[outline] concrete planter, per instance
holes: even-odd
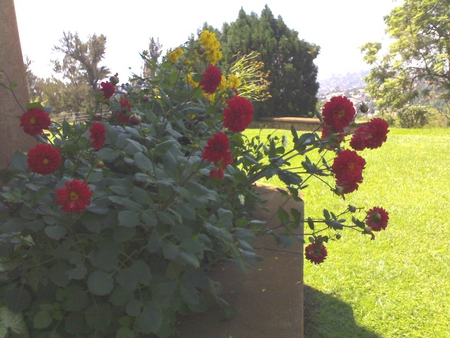
[[[274,239],[261,237],[253,246],[258,254],[264,257],[264,261],[258,263],[259,272],[251,270],[245,275],[231,262],[224,263],[211,273],[211,277],[222,284],[222,297],[236,308],[237,314],[230,320],[222,321],[222,312],[218,305],[211,300],[207,312],[181,317],[177,328],[183,338],[279,338],[303,338],[303,245],[299,242],[295,247],[289,248],[277,246]],[[256,188],[263,199],[267,201],[264,205],[268,212],[259,207],[254,218],[269,221],[269,227],[277,225],[275,214],[280,206],[285,202],[285,197],[273,186],[257,184]],[[284,205],[285,211],[295,207],[303,216],[304,204],[290,200]]]

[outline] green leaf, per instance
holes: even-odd
[[[293,241],[292,243],[291,237],[290,235],[280,234],[274,234],[274,236],[278,244],[282,244],[285,247],[292,247],[293,245]]]
[[[30,293],[22,287],[20,288],[16,288],[9,290],[4,296],[3,301],[10,311],[14,312],[20,312],[26,309],[30,303],[32,298]]]
[[[27,156],[22,152],[16,150],[11,159],[11,163],[14,168],[22,172],[26,171],[28,169]]]
[[[134,331],[127,327],[120,327],[117,332],[116,334],[116,338],[134,338],[136,337]]]
[[[289,219],[289,214],[281,207],[280,206],[277,212],[277,216],[280,222],[284,223],[288,223],[290,218]]]
[[[148,211],[144,211],[141,215],[142,220],[148,228],[149,227],[153,227],[157,226],[158,222],[158,221],[154,212],[150,210],[146,210]]]
[[[309,216],[307,220],[307,222],[309,227],[313,232],[315,228],[314,222]]]
[[[330,214],[328,210],[324,209],[323,212],[324,217],[326,221],[332,220],[331,219],[331,218]]]
[[[140,260],[137,260],[132,266],[133,271],[134,271],[136,276],[137,276],[138,281],[141,285],[148,286],[150,281],[152,277],[151,272],[148,266],[144,261]]]
[[[3,332],[5,334],[2,336],[0,335],[3,338],[12,336],[12,337],[23,338],[29,338],[27,327],[25,323],[21,312],[13,312],[9,310],[6,306],[2,306],[0,310],[0,332]]]
[[[101,250],[95,253],[92,259],[91,260],[92,265],[105,271],[112,271],[116,270],[119,266],[118,253],[112,250],[105,249],[107,250]]]
[[[129,316],[134,317],[138,316],[141,312],[142,307],[142,303],[138,300],[137,299],[133,299],[129,301],[126,306],[125,311]]]
[[[126,305],[130,300],[134,298],[133,291],[134,290],[129,290],[125,289],[119,285],[115,287],[109,299],[109,302],[116,306],[117,306],[121,307]]]
[[[64,304],[66,307],[68,311],[77,312],[82,310],[86,308],[89,303],[89,300],[87,295],[87,291],[78,289],[79,290],[70,290],[70,292],[67,292],[68,296],[68,297]]]
[[[83,329],[85,322],[83,316],[79,313],[73,312],[64,317],[64,325],[65,331],[71,334],[75,334],[79,332]]]
[[[69,279],[74,279],[79,280],[84,278],[87,273],[87,269],[85,265],[83,263],[76,265],[76,268],[72,269],[66,271],[66,275],[67,275]]]
[[[192,283],[188,281],[184,280],[180,282],[180,287],[179,291],[182,297],[187,303],[194,304],[198,304],[199,302],[200,296],[199,298],[199,293]]]
[[[158,303],[154,300],[147,302],[141,314],[137,318],[137,323],[142,332],[146,334],[155,333],[160,329],[162,323],[163,317],[161,309]]]
[[[302,216],[300,212],[296,209],[295,208],[291,208],[290,210],[293,218],[293,226],[291,228],[295,229],[299,227],[301,222],[301,216]]]
[[[150,253],[155,253],[162,249],[164,243],[163,242],[160,237],[159,233],[157,231],[153,230],[148,240],[147,247],[147,248]]]
[[[155,154],[158,155],[162,155],[166,154],[175,143],[175,141],[173,140],[169,140],[158,144],[155,148]]]
[[[106,130],[106,134],[105,143],[108,144],[114,144],[114,143],[117,139],[119,133],[116,127],[113,126],[107,123],[104,124]]]
[[[256,238],[255,234],[250,229],[244,228],[237,228],[233,233],[235,236],[242,240],[244,240],[247,242],[253,242]]]
[[[49,312],[47,311],[38,311],[33,320],[33,324],[35,329],[42,329],[46,328],[52,323],[53,319]]]
[[[50,238],[55,240],[59,240],[64,237],[67,233],[67,229],[63,226],[59,225],[49,225],[51,226],[47,226],[44,231],[46,235]]]
[[[193,220],[196,219],[196,213],[192,206],[187,203],[181,202],[175,206],[175,210],[184,218]]]
[[[56,285],[63,288],[67,287],[70,281],[66,273],[67,270],[69,270],[69,266],[63,261],[59,261],[59,262],[50,268],[48,274],[51,281]]]
[[[145,155],[141,152],[138,152],[134,154],[134,159],[136,166],[140,169],[145,172],[149,172],[149,173],[153,172],[153,164],[151,160]]]
[[[164,244],[163,249],[163,254],[165,258],[171,260],[175,260],[179,257],[180,253],[180,251],[178,247],[173,243],[172,242],[168,242]]]
[[[153,206],[154,203],[149,194],[146,190],[139,188],[135,186],[132,190],[133,199],[140,204],[144,206]]]
[[[118,217],[120,227],[121,226],[127,227],[129,228],[133,228],[141,224],[140,213],[135,211],[126,210],[122,210],[124,211],[119,212]]]
[[[85,319],[89,325],[93,328],[97,330],[106,330],[110,326],[112,314],[112,309],[108,303],[98,303],[90,306],[85,312]]]
[[[201,265],[197,256],[191,253],[183,252],[181,252],[180,255],[181,260],[187,264],[188,264],[194,267],[195,268],[197,268]]]
[[[116,243],[121,243],[126,242],[132,239],[136,233],[136,228],[116,227],[115,227],[113,231],[113,238]]]
[[[120,156],[120,153],[110,148],[101,148],[97,153],[97,157],[102,160],[109,162],[113,162],[116,158]]]
[[[133,201],[126,197],[120,196],[110,196],[109,199],[110,200],[115,203],[122,205],[127,209],[130,211],[140,211],[142,210],[142,206],[140,204]]]
[[[109,294],[113,290],[114,286],[114,281],[110,273],[105,272],[100,270],[97,270],[90,274],[87,282],[89,291],[95,295],[102,296]]]
[[[137,277],[134,270],[130,267],[120,270],[115,278],[117,283],[123,287],[124,289],[133,290],[135,289],[138,282],[138,278]]]

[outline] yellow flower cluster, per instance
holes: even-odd
[[[167,56],[169,61],[173,63],[175,63],[180,57],[183,53],[183,51],[179,48],[178,48],[174,50],[169,52]]]
[[[192,73],[190,74],[188,74],[186,78],[186,82],[193,88],[195,88],[199,86],[199,83],[194,81],[192,77]]]
[[[218,61],[222,59],[222,57],[221,46],[214,33],[211,32],[207,30],[204,30],[200,35],[200,43],[205,49],[206,56],[206,60],[210,62],[214,66]]]
[[[239,86],[241,81],[240,81],[239,77],[233,74],[231,74],[228,78],[227,86],[232,89],[235,88],[237,89]]]

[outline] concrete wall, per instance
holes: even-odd
[[[29,97],[25,74],[25,66],[24,66],[13,0],[0,0],[0,68],[4,73],[0,80],[4,85],[10,82],[14,82],[18,85],[14,90],[14,95],[9,91],[1,87],[0,88],[0,168],[6,167],[10,162],[11,155],[17,150],[25,151],[34,146],[35,140],[27,134],[25,134],[20,126],[19,118],[22,114],[24,108],[29,101]]]

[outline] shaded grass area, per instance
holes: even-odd
[[[388,141],[382,148],[360,152],[367,162],[363,183],[357,191],[347,196],[345,201],[334,196],[326,186],[314,180],[304,192],[306,216],[319,217],[322,213],[323,208],[337,212],[343,210],[350,204],[360,207],[384,206],[389,212],[390,218],[387,230],[377,234],[376,240],[372,241],[356,232],[344,231],[340,240],[331,242],[327,245],[329,256],[324,264],[318,266],[305,262],[304,276],[305,284],[311,288],[314,297],[306,297],[305,310],[312,309],[307,315],[305,338],[332,337],[450,337],[450,232],[449,228],[450,180],[450,129],[420,129],[412,130],[392,129],[388,136]],[[269,183],[283,185],[278,179],[272,178]],[[290,131],[277,131],[279,135],[285,134],[290,135]],[[355,323],[345,329],[345,323]],[[338,310],[348,307],[353,311]],[[300,163],[291,163],[294,167]],[[248,133],[258,133],[254,130]]]

